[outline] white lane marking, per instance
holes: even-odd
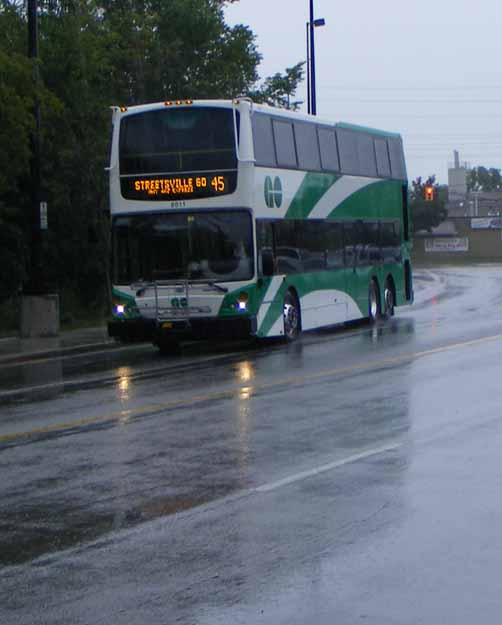
[[[363,177],[349,176],[344,176],[333,184],[330,188],[321,198],[308,216],[309,219],[316,218],[325,218],[346,199],[354,193],[370,185],[381,181],[381,179],[376,179]]]
[[[336,461],[315,467],[309,470],[297,473],[276,481],[264,484],[253,489],[254,492],[264,493],[279,489],[283,487],[321,474],[343,466],[352,463],[377,455],[391,451],[395,451],[403,446],[402,442],[396,444],[388,445],[363,451],[341,459]]]

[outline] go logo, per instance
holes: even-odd
[[[277,175],[272,182],[270,175],[265,178],[264,188],[264,192],[265,202],[268,208],[280,208],[282,203],[283,193],[282,188],[282,184],[280,179]]]

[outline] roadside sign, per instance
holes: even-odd
[[[43,230],[47,230],[48,228],[48,217],[47,202],[40,202],[40,229]]]

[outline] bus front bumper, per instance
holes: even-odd
[[[125,342],[144,341],[150,341],[157,343],[167,338],[180,339],[241,339],[256,335],[257,327],[257,321],[255,316],[247,316],[245,317],[233,317],[193,318],[189,320],[168,320],[160,322],[144,319],[136,319],[112,320],[108,322],[108,335]]]
[[[154,338],[156,330],[156,324],[154,320],[147,320],[138,318],[136,319],[114,319],[108,322],[108,335],[121,341],[125,342],[148,341],[152,341]]]

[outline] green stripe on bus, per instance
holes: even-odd
[[[307,173],[293,199],[284,218],[293,219],[306,219],[315,206],[323,196],[341,176],[336,174],[312,173]]]
[[[383,180],[371,183],[350,195],[329,213],[328,217],[359,219],[402,218],[402,183],[394,181]]]

